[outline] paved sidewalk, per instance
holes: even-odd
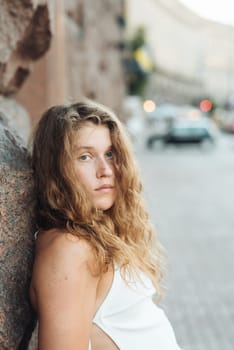
[[[175,331],[178,342],[184,350],[234,350],[234,344],[234,151],[218,150],[211,153],[203,153],[197,150],[176,150],[171,149],[158,153],[140,149],[138,153],[144,181],[145,195],[150,210],[150,214],[157,228],[158,234],[168,253],[169,265],[166,296],[162,303]]]

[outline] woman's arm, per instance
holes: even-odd
[[[37,254],[34,270],[34,274],[36,301],[39,320],[39,350],[87,350],[91,329],[93,316],[95,311],[96,293],[98,281],[98,277],[93,276],[89,267],[92,262],[93,257],[89,244],[69,234],[60,234],[51,242]]]

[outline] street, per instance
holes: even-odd
[[[217,145],[213,150],[201,149],[195,146],[178,148],[171,146],[162,150],[147,150],[143,144],[135,148],[142,173],[145,199],[158,235],[166,251],[168,271],[165,281],[165,295],[161,303],[167,314],[174,328],[179,345],[185,350],[233,350],[234,345],[234,135],[221,135]]]

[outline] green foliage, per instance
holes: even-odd
[[[146,69],[136,54],[138,49],[142,49],[147,46],[145,30],[142,26],[136,29],[136,30],[131,39],[127,42],[128,52],[127,56],[124,61],[125,65],[126,80],[127,84],[128,94],[132,95],[136,95],[143,96],[151,71]]]
[[[146,41],[145,37],[146,37],[145,33],[145,29],[143,27],[139,27],[134,34],[132,39],[130,41],[130,46],[132,50],[133,51],[134,51],[141,47],[145,45]]]
[[[148,76],[146,75],[133,74],[130,78],[128,84],[128,93],[131,95],[135,95],[144,96],[144,92],[148,81]]]

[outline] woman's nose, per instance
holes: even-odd
[[[97,177],[101,177],[106,176],[108,177],[113,175],[113,171],[112,164],[111,164],[105,159],[100,159],[98,160],[97,169]]]

